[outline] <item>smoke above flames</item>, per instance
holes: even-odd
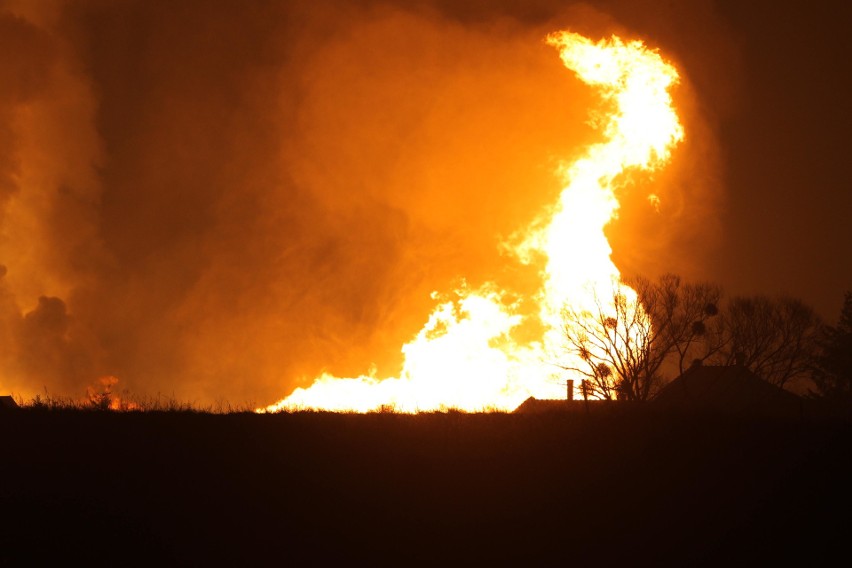
[[[685,73],[677,102],[691,135],[669,168],[651,181],[659,201],[651,204],[645,189],[623,195],[620,219],[608,229],[614,259],[622,272],[699,271],[701,254],[714,239],[713,211],[719,206],[712,117],[692,90],[726,101],[731,86],[701,83],[735,59],[709,4],[667,8],[660,2],[563,5],[558,2],[419,2],[220,3],[128,1],[113,2],[0,2],[0,311],[0,389],[28,396],[41,392],[81,396],[100,376],[118,377],[122,389],[146,395],[165,393],[184,400],[270,403],[322,373],[353,377],[373,365],[379,376],[396,375],[402,363],[399,347],[416,335],[437,303],[431,294],[498,280],[519,299],[532,289],[535,267],[522,266],[500,247],[559,194],[561,181],[555,172],[600,136],[587,121],[595,94],[564,69],[543,37],[564,26],[601,37],[617,31],[664,47]]]

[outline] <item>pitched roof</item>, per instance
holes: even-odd
[[[527,414],[536,414],[556,412],[588,412],[591,410],[599,411],[605,408],[610,410],[613,405],[621,407],[629,406],[629,403],[622,401],[608,401],[592,399],[586,401],[582,399],[537,399],[531,396],[518,406],[513,412]]]
[[[18,408],[18,405],[12,396],[6,395],[2,395],[4,396],[0,396],[0,409]]]
[[[787,416],[798,416],[801,412],[801,397],[766,382],[742,365],[729,366],[693,366],[663,388],[654,399],[656,403],[685,408],[723,411],[736,413]]]
[[[536,414],[546,412],[563,412],[569,410],[569,401],[565,399],[537,399],[531,396],[515,409],[514,413],[521,413]]]

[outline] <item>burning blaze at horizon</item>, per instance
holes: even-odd
[[[624,41],[616,36],[596,42],[573,32],[561,31],[548,35],[546,43],[558,49],[563,64],[599,94],[603,109],[594,115],[594,126],[603,134],[603,141],[592,143],[581,156],[559,170],[565,185],[557,201],[513,239],[512,252],[523,264],[540,266],[538,292],[521,300],[492,282],[471,290],[464,286],[450,298],[443,298],[417,336],[402,347],[404,362],[400,376],[381,379],[372,374],[355,378],[339,378],[325,372],[307,388],[297,388],[290,396],[262,410],[313,409],[365,412],[386,406],[405,413],[453,408],[471,411],[487,409],[511,410],[527,397],[558,398],[565,390],[554,377],[553,362],[559,359],[561,339],[560,313],[565,305],[593,308],[594,296],[606,297],[614,284],[634,303],[637,295],[619,281],[620,273],[610,258],[612,251],[603,230],[620,208],[615,192],[634,172],[655,170],[667,163],[672,147],[685,136],[668,90],[679,81],[674,67],[640,41]],[[523,307],[524,302],[536,304],[536,310]],[[521,328],[533,329],[533,333],[518,334]]]
[[[725,78],[738,53],[711,3],[613,2],[592,3],[362,0],[208,2],[203,0],[50,1],[0,0],[0,394],[88,401],[96,394],[134,401],[177,400],[196,405],[265,408],[291,394],[279,407],[432,409],[510,408],[527,396],[565,396],[558,312],[568,300],[582,306],[587,293],[617,277],[675,272],[689,279],[716,277],[713,250],[721,242],[724,198],[714,112],[731,97]],[[681,135],[680,120],[691,134],[668,161],[668,154]],[[656,50],[691,74],[680,78]],[[654,50],[634,42],[612,37],[654,39]],[[667,92],[675,82],[678,117]]]

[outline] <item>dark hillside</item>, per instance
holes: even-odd
[[[469,415],[453,413],[410,416],[388,414],[350,415],[303,413],[278,415],[169,413],[129,413],[21,410],[0,414],[3,441],[0,459],[0,565],[47,561],[87,560],[90,565],[303,565],[345,561],[369,565],[453,564],[609,564],[625,561],[630,565],[715,565],[784,560],[808,555],[812,566],[827,563],[828,554],[842,550],[849,527],[852,428],[844,422],[761,421],[633,410],[603,414]]]

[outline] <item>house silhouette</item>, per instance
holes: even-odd
[[[797,395],[767,382],[741,364],[725,366],[710,366],[694,365],[662,388],[650,403],[619,401],[556,399],[537,399],[531,396],[515,409],[514,413],[533,414],[560,412],[595,411],[634,408],[643,408],[656,410],[695,413],[710,413],[760,417],[799,418],[803,417],[805,401]]]
[[[575,406],[578,401],[563,399],[537,399],[531,396],[518,406],[514,411],[515,413],[526,414],[535,414],[555,412],[565,412],[570,410]]]
[[[515,409],[513,413],[528,414],[534,414],[575,411],[579,408],[581,404],[585,403],[584,408],[588,409],[588,400],[574,400],[574,389],[575,381],[569,378],[566,382],[566,399],[538,399],[532,396],[528,398]]]
[[[767,382],[762,379],[743,365],[736,364],[727,366],[712,366],[694,365],[661,389],[653,401],[657,406],[680,410],[707,412],[717,412],[751,416],[766,416],[796,418],[801,417],[803,410],[803,400],[795,394]]]

